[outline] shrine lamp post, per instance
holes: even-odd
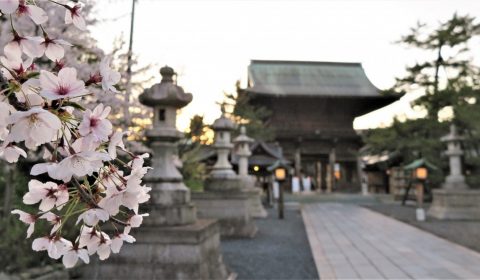
[[[425,183],[428,177],[428,169],[424,166],[420,166],[414,169],[414,176],[415,180],[419,183],[416,186],[416,191],[417,205],[417,220],[423,221],[425,219],[425,215],[423,211],[423,203],[425,187]],[[421,209],[420,212],[418,209]],[[423,213],[418,213],[421,212]]]
[[[283,184],[286,180],[287,176],[287,172],[289,167],[281,161],[277,161],[272,165],[267,168],[267,170],[271,172],[273,171],[274,173],[275,179],[279,184],[279,191],[278,210],[278,215],[279,219],[284,219],[284,188]]]
[[[415,185],[415,192],[417,204],[416,217],[417,221],[425,221],[425,212],[423,208],[424,192],[426,182],[428,178],[429,173],[429,169],[434,170],[438,168],[430,163],[424,158],[419,158],[421,159],[416,160],[404,167],[405,170],[411,170],[412,178]]]

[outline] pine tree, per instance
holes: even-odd
[[[447,162],[441,155],[445,147],[440,141],[440,137],[448,133],[449,122],[455,123],[466,136],[467,140],[464,144],[467,152],[466,159],[475,174],[475,166],[479,166],[477,142],[480,138],[478,134],[480,127],[475,120],[479,117],[477,100],[480,96],[479,68],[473,64],[470,57],[469,46],[473,38],[480,34],[480,25],[476,23],[473,17],[454,14],[452,18],[440,24],[433,30],[425,24],[419,24],[411,29],[410,33],[401,39],[400,43],[425,51],[427,59],[406,68],[407,75],[399,79],[390,91],[399,92],[409,92],[413,90],[422,90],[425,94],[411,103],[426,112],[426,117],[418,119],[401,121],[396,119],[390,127],[371,130],[365,133],[364,140],[369,148],[364,150],[370,154],[385,152],[399,155],[405,164],[421,156],[446,168]],[[453,113],[448,121],[439,119],[439,113],[447,109]],[[433,175],[433,181],[439,183],[444,175],[440,171]],[[475,181],[475,175],[470,178]]]
[[[245,126],[249,137],[263,141],[269,141],[274,139],[274,133],[272,129],[268,127],[268,119],[271,115],[271,113],[266,107],[252,104],[250,97],[245,90],[241,88],[239,80],[236,84],[236,94],[231,94],[225,93],[225,104],[233,104],[233,109],[231,115],[234,122]]]

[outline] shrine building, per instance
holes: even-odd
[[[383,107],[397,100],[400,97],[382,95],[380,90],[371,83],[360,63],[280,61],[252,60],[248,70],[248,87],[239,93],[248,95],[252,104],[266,107],[272,114],[265,123],[275,131],[275,139],[283,149],[285,158],[294,163],[296,175],[311,176],[316,187],[331,191],[360,191],[358,163],[358,152],[362,145],[362,141],[353,128],[354,118]]]

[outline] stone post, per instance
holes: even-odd
[[[450,173],[446,178],[444,183],[441,189],[436,189],[432,190],[433,196],[432,204],[428,212],[429,215],[438,219],[465,220],[480,220],[480,191],[469,189],[462,171],[462,165],[461,158],[463,154],[461,147],[461,142],[464,138],[458,135],[456,127],[453,123],[450,128],[450,133],[440,139],[447,144],[447,150],[445,153],[449,158]]]
[[[153,151],[152,164],[153,169],[145,176],[145,181],[152,189],[148,209],[150,216],[145,218],[144,223],[135,233],[138,242],[130,245],[126,244],[119,255],[114,255],[109,262],[101,263],[97,266],[98,271],[96,276],[100,279],[108,278],[123,279],[226,279],[228,274],[220,252],[219,228],[215,220],[197,220],[195,208],[190,199],[190,190],[184,185],[182,176],[175,166],[174,158],[177,154],[177,142],[184,135],[176,129],[176,111],[192,101],[192,95],[184,92],[182,88],[176,85],[173,80],[174,72],[172,68],[165,66],[160,71],[162,78],[161,82],[144,91],[139,98],[141,103],[153,108],[152,128],[146,132],[149,145]]]

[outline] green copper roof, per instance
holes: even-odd
[[[246,91],[261,94],[287,96],[297,95],[306,96],[356,97],[380,97],[380,92],[368,79],[360,63],[315,62],[289,61],[276,61],[252,60],[248,70],[249,80],[249,86]]]
[[[437,170],[439,168],[425,159],[424,158],[420,158],[420,159],[415,160],[412,162],[403,167],[403,169],[407,170],[411,170],[415,169],[419,167],[426,167],[429,169],[433,170]]]

